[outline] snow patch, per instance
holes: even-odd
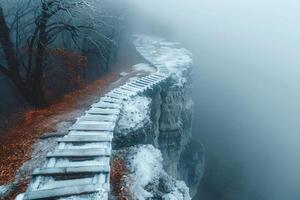
[[[119,128],[121,133],[126,134],[126,131],[121,131],[124,130],[135,130],[142,127],[145,123],[150,121],[150,110],[149,106],[151,102],[150,98],[140,96],[136,96],[136,97],[131,98],[124,102],[123,112],[122,113],[119,120],[118,125]]]
[[[18,195],[17,196],[15,200],[23,200],[24,198],[25,193],[22,193]]]
[[[157,181],[162,170],[162,156],[159,150],[154,148],[151,144],[146,146],[142,146],[134,157],[132,162],[133,178],[133,184],[131,189],[135,198],[139,200],[144,200],[152,197],[152,194],[144,189],[147,185],[151,182]]]
[[[170,193],[163,196],[163,199],[166,200],[191,200],[191,198],[189,194],[189,189],[183,181],[176,181],[175,188],[173,189],[175,190]]]
[[[132,68],[136,71],[143,71],[153,73],[157,72],[156,71],[156,69],[150,65],[145,63],[138,63],[140,64],[133,65]]]

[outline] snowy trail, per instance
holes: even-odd
[[[100,101],[92,105],[90,109],[86,111],[84,115],[78,118],[76,122],[70,127],[67,135],[57,141],[58,143],[56,149],[47,155],[47,160],[43,167],[34,171],[32,180],[26,192],[22,199],[42,199],[46,198],[65,199],[96,199],[107,200],[110,190],[109,176],[110,168],[110,159],[112,148],[113,131],[117,123],[124,104],[128,99],[143,93],[164,81],[175,74],[179,77],[186,67],[187,63],[192,64],[191,57],[187,50],[177,47],[177,43],[170,43],[161,39],[143,36],[137,36],[135,42],[135,46],[138,52],[147,60],[157,68],[156,72],[144,77],[131,79],[124,84],[114,89],[101,98]]]

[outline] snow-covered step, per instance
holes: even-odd
[[[109,142],[66,142],[61,142],[58,144],[63,145],[63,148],[61,149],[83,149],[96,148],[107,149],[111,149],[111,143]]]
[[[135,82],[132,82],[129,84],[137,87],[144,88],[148,86],[144,84],[140,84]]]
[[[161,79],[159,78],[153,77],[150,75],[151,76],[147,76],[142,79],[146,79],[152,81],[156,81]]]
[[[95,148],[92,148],[88,149],[58,149],[51,153],[48,153],[47,157],[89,157],[106,156],[110,156],[111,154],[111,150],[109,149]]]
[[[109,97],[107,96],[105,96],[101,98],[101,101],[112,103],[118,103],[122,101],[122,99],[118,99]]]
[[[124,89],[129,91],[136,92],[136,93],[140,91],[140,89],[131,87],[125,84],[126,85],[121,86],[120,88]]]
[[[128,97],[124,95],[120,95],[112,93],[108,93],[107,95],[106,93],[106,96],[112,98],[122,100],[128,98]]]
[[[114,108],[119,109],[121,108],[121,104],[117,103],[110,103],[102,101],[99,102],[91,105],[93,106],[91,107],[102,108],[106,109],[109,108]]]
[[[153,82],[149,82],[141,80],[136,80],[135,82],[140,84],[151,85],[153,84]]]
[[[68,135],[58,140],[60,142],[75,142],[73,143],[80,142],[111,142],[112,138],[112,137],[105,136],[107,137],[96,135],[91,135],[85,134],[87,135]]]
[[[91,131],[113,131],[115,127],[115,124],[113,124],[105,122],[101,122],[97,123],[98,122],[90,123],[79,123],[81,122],[74,124],[73,126],[68,129],[70,130],[74,130]]]
[[[93,114],[111,115],[118,115],[120,113],[120,109],[118,109],[108,108],[109,109],[100,108],[93,107],[87,111],[86,112],[86,113]]]
[[[112,93],[114,93],[118,95],[124,95],[131,96],[137,93],[134,91],[129,91],[124,89],[120,87],[121,88],[118,88],[112,91]]]
[[[78,120],[87,121],[101,121],[116,122],[116,121],[118,117],[117,115],[104,115],[100,113],[101,114],[97,113],[92,112],[94,113],[90,113],[79,118],[78,119]]]
[[[143,78],[139,80],[141,80],[141,81],[149,83],[156,83],[157,81],[158,80],[154,80],[146,78]]]
[[[110,160],[109,157],[98,157],[96,158],[92,158],[88,159],[86,158],[82,160],[78,160],[71,158],[56,158],[55,161],[54,165],[49,166],[52,167],[75,167],[100,166],[108,166],[109,168],[109,164]],[[47,166],[48,168],[48,165]]]
[[[132,83],[137,84],[143,86],[144,86],[144,87],[148,85],[149,84],[138,80],[136,80]]]
[[[25,195],[24,199],[32,200],[39,199],[46,199],[58,197],[63,197],[68,196],[85,194],[98,192],[100,190],[100,186],[96,184],[88,184],[76,185],[75,183],[75,185],[64,187],[57,188],[53,189],[42,190],[34,191],[30,191]]]
[[[144,86],[133,85],[132,82],[130,82],[125,85],[128,87],[129,87],[141,90],[144,89]]]
[[[108,173],[110,169],[109,170],[109,166],[101,165],[95,165],[93,166],[88,166],[70,167],[62,167],[44,168],[38,168],[34,170],[33,175],[54,175],[69,174],[73,174],[92,173]]]
[[[85,131],[71,130],[70,132],[69,130],[68,136],[79,135],[85,136],[88,135],[93,135],[97,136],[106,137],[110,138],[113,137],[113,132],[109,131]]]

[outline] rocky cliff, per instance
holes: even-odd
[[[127,100],[124,104],[124,108],[114,133],[113,147],[114,151],[112,161],[111,185],[117,199],[125,198],[132,199],[182,199],[187,200],[194,196],[198,185],[202,177],[204,167],[204,157],[203,148],[192,148],[193,146],[202,144],[196,144],[191,140],[193,112],[193,102],[191,98],[191,85],[192,59],[190,53],[186,50],[182,48],[176,43],[170,43],[158,38],[142,37],[138,36],[135,42],[138,52],[145,58],[147,63],[155,68],[155,65],[163,65],[168,68],[172,75],[167,79],[144,94]],[[193,149],[198,149],[197,153]]]

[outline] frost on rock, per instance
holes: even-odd
[[[126,150],[132,154],[124,159],[129,159],[128,164],[128,168],[130,171],[130,175],[124,180],[128,183],[124,184],[128,186],[133,199],[138,200],[158,199],[175,200],[190,200],[189,190],[185,183],[181,181],[177,181],[170,177],[163,169],[162,163],[163,159],[160,150],[156,149],[151,145],[140,145],[142,146],[131,147]]]
[[[136,96],[124,102],[124,107],[120,119],[118,123],[118,128],[122,134],[126,134],[128,132],[125,130],[135,130],[139,128],[143,127],[144,124],[150,121],[150,110],[149,106],[151,102],[150,98],[140,96]]]

